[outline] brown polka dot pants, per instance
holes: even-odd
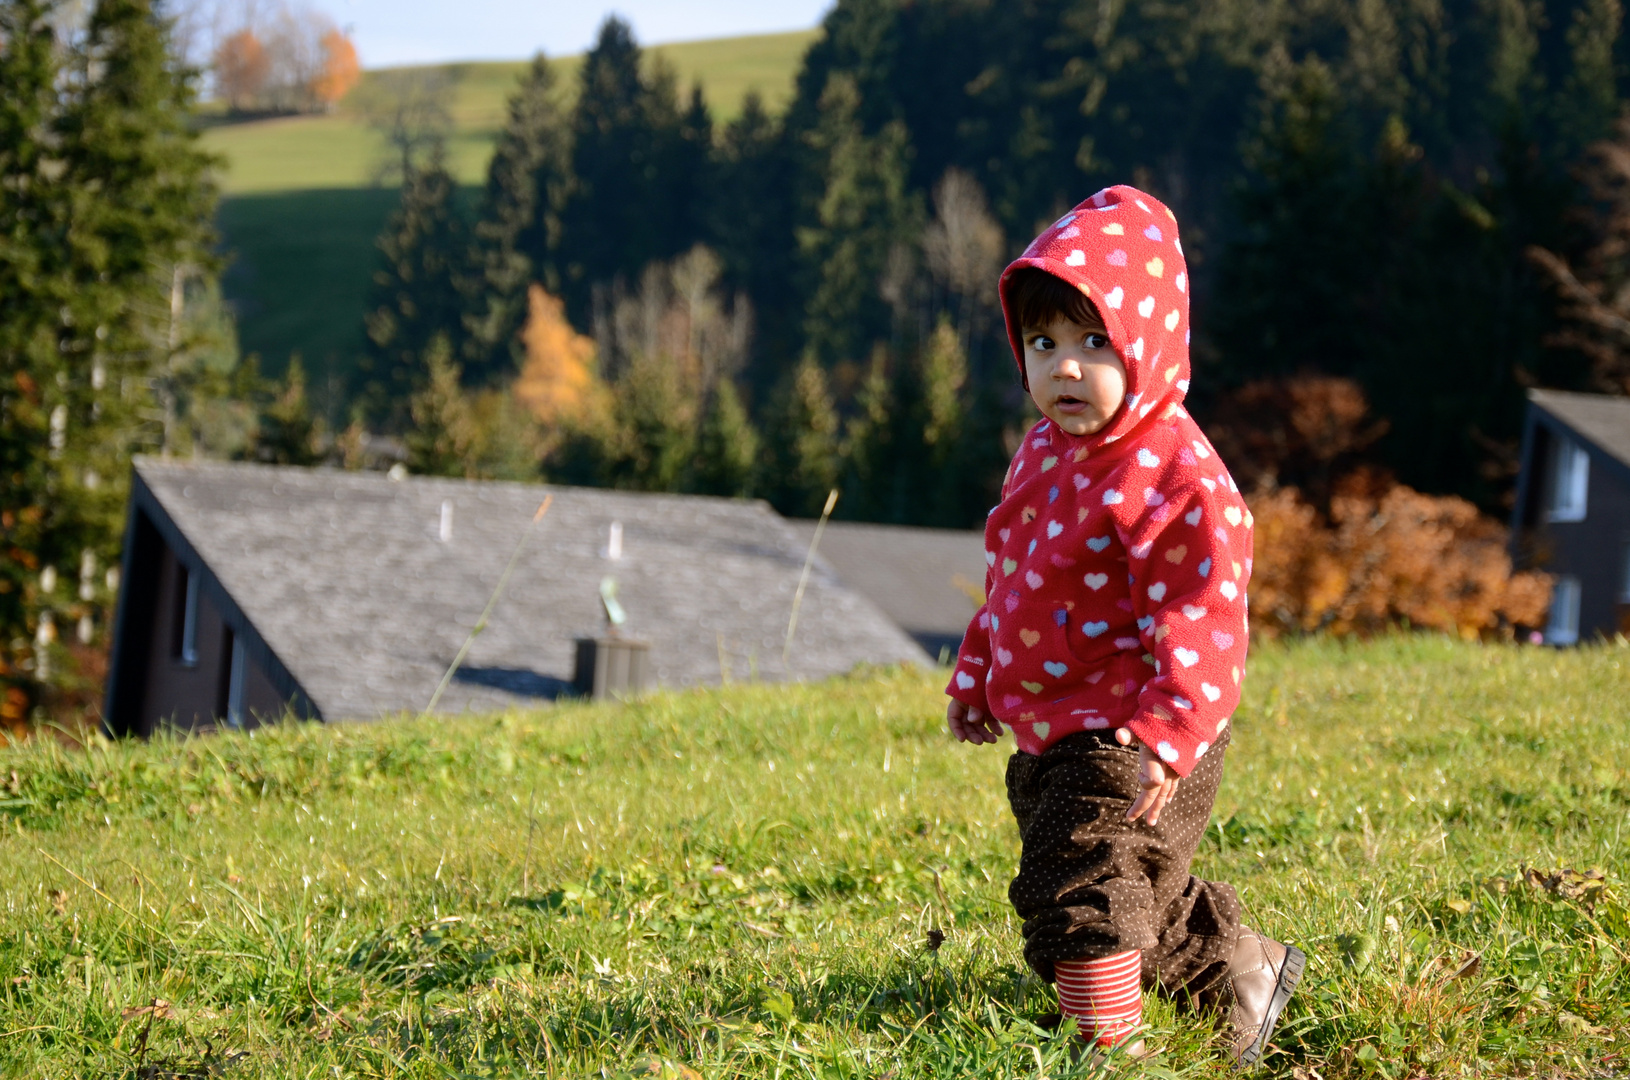
[[[1158,825],[1126,821],[1125,814],[1138,793],[1136,747],[1120,747],[1110,731],[1080,733],[1063,738],[1038,756],[1018,751],[1009,759],[1006,776],[1007,790],[1023,841],[1019,872],[1009,888],[1010,901],[1024,921],[1025,959],[1039,975],[1051,982],[1056,961],[1103,958],[1129,950],[1143,951],[1143,983],[1180,999],[1203,996],[1220,981],[1231,958],[1240,921],[1240,904],[1233,887],[1192,877],[1189,869],[1208,820],[1221,779],[1230,730],[1214,743],[1162,813]]]

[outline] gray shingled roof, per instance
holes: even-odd
[[[1604,395],[1545,390],[1530,390],[1529,399],[1624,465],[1630,468],[1630,398]]]
[[[841,580],[874,602],[933,655],[945,644],[955,650],[979,603],[969,594],[981,592],[985,581],[984,532],[829,521],[818,554]],[[791,521],[806,545],[816,526],[814,521]]]
[[[926,661],[922,650],[874,605],[822,567],[813,572],[801,609],[789,667],[780,663],[785,626],[807,545],[763,502],[411,477],[397,482],[375,474],[217,463],[174,463],[138,458],[137,472],[276,656],[299,682],[326,719],[371,717],[423,708],[489,596],[512,549],[546,492],[554,495],[553,507],[533,535],[489,624],[442,702],[441,711],[500,708],[540,696],[573,676],[573,638],[600,634],[605,624],[596,588],[605,574],[615,575],[629,617],[624,636],[649,641],[656,679],[667,686],[719,681],[722,659],[736,679],[816,678],[846,671],[862,662]],[[624,557],[615,563],[603,555],[612,521],[622,522]],[[452,503],[452,536],[445,544],[438,536],[443,501]]]

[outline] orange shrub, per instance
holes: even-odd
[[[1351,481],[1333,494],[1327,519],[1291,488],[1267,488],[1248,499],[1255,519],[1255,562],[1249,591],[1254,629],[1267,636],[1320,630],[1341,635],[1364,635],[1402,624],[1454,633],[1464,638],[1510,635],[1515,627],[1541,625],[1551,597],[1549,576],[1532,572],[1513,573],[1507,545],[1508,529],[1459,497],[1426,495],[1395,483],[1366,488]]]

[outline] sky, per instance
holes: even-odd
[[[630,22],[641,45],[812,28],[831,5],[831,0],[622,0],[609,6],[602,0],[379,0],[319,0],[313,5],[352,31],[365,67],[480,59],[522,59],[541,49],[551,56],[582,52],[591,45],[601,21],[613,11]]]

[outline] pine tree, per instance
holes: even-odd
[[[845,423],[842,482],[844,497],[840,505],[842,516],[860,521],[883,522],[895,520],[896,439],[899,411],[884,349],[875,352],[855,399],[855,410]]]
[[[554,68],[541,53],[533,61],[508,103],[508,117],[488,170],[486,187],[474,232],[474,264],[466,285],[469,297],[464,323],[467,335],[464,359],[467,377],[476,382],[500,381],[520,368],[526,351],[519,335],[528,313],[528,283],[536,282],[558,295],[559,281],[555,264],[560,240],[560,214],[570,179],[570,123],[560,106]]]
[[[596,44],[583,61],[573,124],[572,171],[575,188],[562,216],[564,248],[572,254],[564,285],[570,314],[579,325],[585,325],[591,286],[620,274],[630,277],[656,254],[648,232],[650,208],[645,202],[655,162],[650,160],[652,135],[648,128],[640,66],[641,52],[627,23],[614,16],[603,22]]]
[[[673,73],[657,62],[644,74],[642,54],[627,23],[614,16],[604,22],[595,46],[584,59],[572,125],[572,194],[562,214],[562,250],[570,253],[570,263],[563,268],[563,289],[573,321],[580,326],[588,325],[593,287],[619,279],[631,282],[648,263],[673,257],[699,241],[699,208],[693,205],[697,153],[705,153],[712,134],[699,93],[693,95],[691,112],[681,112]]]
[[[663,243],[663,258],[671,257],[699,242],[706,234],[710,204],[716,179],[714,166],[714,133],[711,115],[700,85],[693,85],[688,102],[662,160],[660,190],[667,204],[657,212],[667,216],[652,223],[665,227],[668,234]],[[652,95],[647,101],[654,102],[659,95]]]
[[[445,335],[436,333],[427,344],[424,355],[425,380],[409,401],[413,425],[406,437],[409,469],[416,474],[461,477],[469,475],[474,441],[474,424],[469,403],[461,386],[461,369],[453,359],[450,343]]]
[[[942,315],[933,333],[922,349],[918,361],[920,393],[918,417],[921,468],[918,505],[911,518],[918,524],[948,526],[964,525],[962,507],[968,475],[962,466],[966,450],[968,413],[963,397],[969,370],[959,337],[948,316]]]
[[[321,459],[318,444],[320,436],[319,426],[312,414],[306,391],[306,377],[299,355],[293,355],[290,360],[280,386],[276,387],[272,399],[261,412],[256,433],[256,456],[260,461],[277,464],[305,466],[315,464]]]
[[[725,282],[730,288],[747,293],[759,318],[753,351],[748,360],[744,380],[756,396],[769,393],[779,371],[775,359],[795,354],[801,338],[800,298],[796,289],[796,248],[791,221],[793,164],[786,148],[784,131],[778,119],[767,112],[758,93],[747,94],[740,115],[724,129],[712,168],[705,231],[721,260]]]
[[[172,284],[178,271],[212,279],[214,190],[207,175],[215,160],[200,151],[190,121],[194,73],[171,63],[167,24],[146,0],[99,0],[70,50],[58,53],[48,24],[57,12],[55,3],[7,0],[3,10],[4,159],[2,276],[21,269],[25,280],[6,283],[7,328],[0,333],[7,371],[4,466],[23,480],[0,517],[15,559],[37,576],[3,604],[1,679],[8,679],[7,709],[27,701],[60,677],[73,678],[59,665],[58,626],[75,624],[81,644],[104,642],[114,582],[102,572],[116,561],[132,449],[159,443],[162,434],[149,392],[158,365],[165,359]],[[78,567],[78,591],[66,586]]]
[[[1572,63],[1559,102],[1558,127],[1568,152],[1573,152],[1608,133],[1619,107],[1615,51],[1622,27],[1623,13],[1620,0],[1585,0],[1575,10],[1566,37]]]
[[[425,166],[411,166],[403,184],[400,203],[377,242],[383,262],[374,275],[371,309],[366,317],[367,349],[360,365],[361,388],[372,412],[392,425],[403,423],[406,404],[425,376],[430,345],[440,335],[450,347],[462,328],[460,272],[466,251],[463,225],[454,202],[455,184],[446,168],[444,150],[438,143]]]
[[[745,498],[752,493],[759,464],[760,439],[750,420],[734,382],[727,377],[717,381],[704,412],[697,436],[690,488],[697,493]]]
[[[56,375],[63,370],[56,346],[59,322],[55,315],[71,292],[63,263],[67,212],[64,189],[48,175],[58,64],[51,18],[55,5],[45,0],[2,0],[0,8],[0,85],[6,89],[0,96],[0,291],[6,315],[0,319],[0,518],[0,544],[7,554],[0,561],[0,727],[16,727],[27,719],[37,688],[34,657],[28,643],[36,635],[50,601],[38,586],[42,560],[63,557],[52,506],[57,484],[57,462],[40,450],[49,445]]]
[[[639,353],[614,384],[612,411],[621,453],[610,460],[608,479],[612,486],[648,491],[679,491],[696,447],[697,413],[696,389],[668,355]]]
[[[806,355],[781,386],[767,415],[763,432],[766,449],[766,467],[758,489],[783,515],[808,517],[817,516],[839,473],[838,420],[825,372],[811,355]]]
[[[873,137],[865,133],[860,115],[861,98],[855,79],[845,74],[832,75],[821,99],[821,121],[810,140],[819,161],[822,189],[810,214],[811,222],[799,230],[798,241],[810,287],[805,326],[809,344],[822,358],[833,362],[865,354],[867,344],[886,335],[889,315],[878,289],[893,247],[914,240],[922,217],[920,194],[908,189],[909,133],[901,122],[889,122]]]

